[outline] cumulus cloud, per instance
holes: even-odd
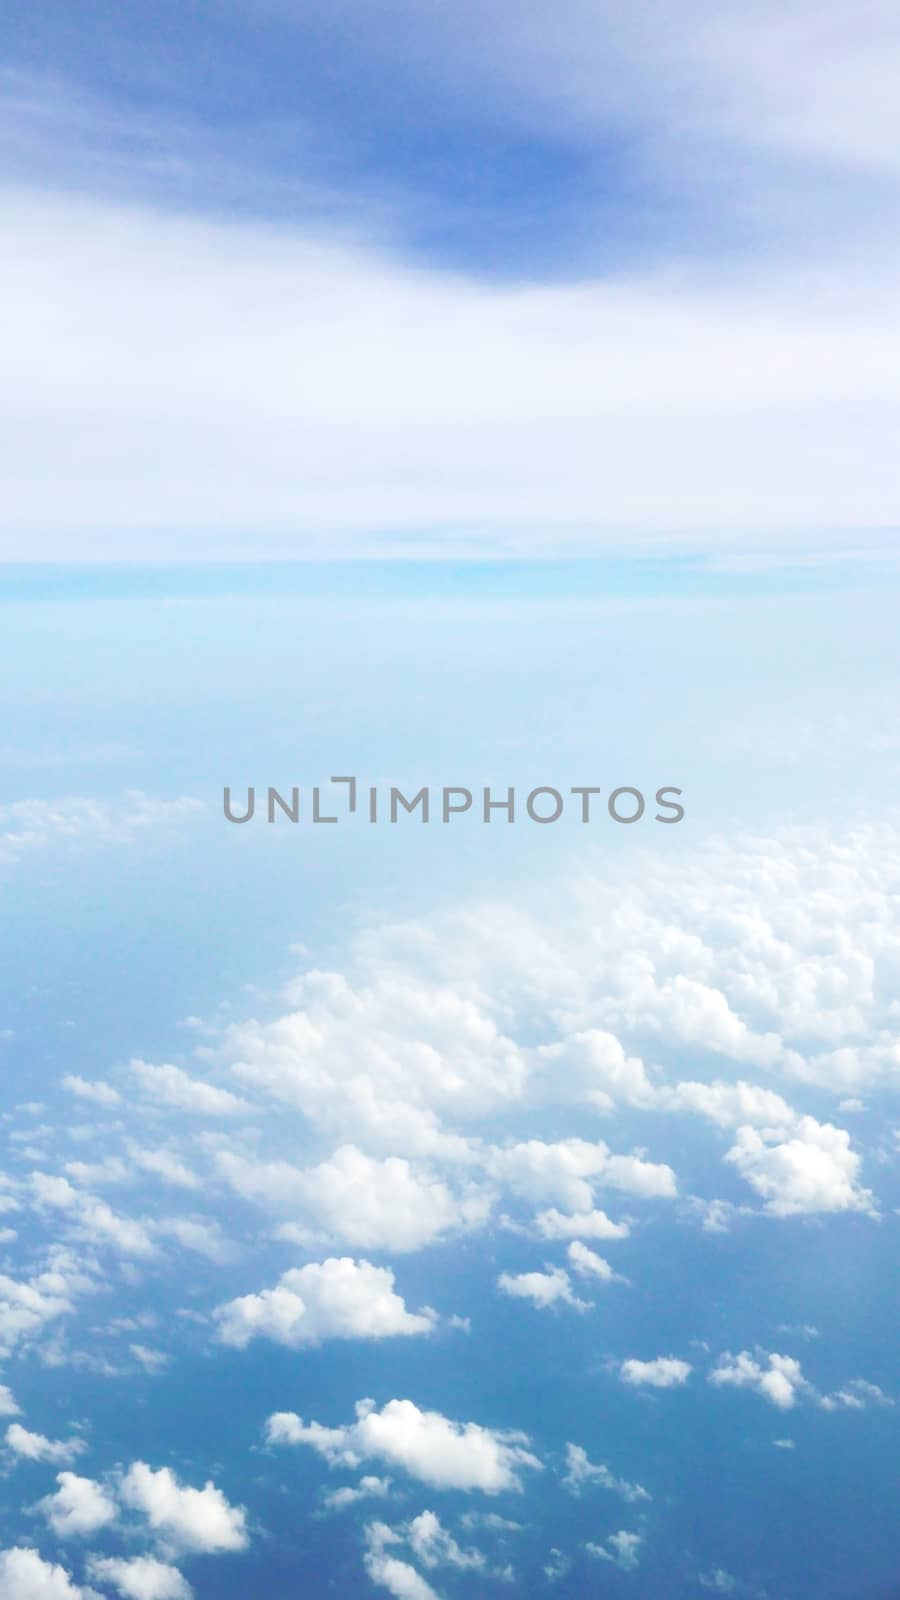
[[[337,1149],[327,1161],[303,1170],[283,1161],[254,1163],[225,1150],[217,1160],[222,1177],[239,1193],[283,1211],[292,1211],[302,1219],[282,1226],[282,1237],[306,1243],[322,1234],[365,1249],[386,1248],[400,1252],[418,1249],[445,1233],[484,1219],[490,1199],[474,1191],[457,1197],[447,1183],[399,1156],[379,1160],[348,1144]]]
[[[562,1480],[563,1485],[573,1494],[580,1495],[586,1487],[593,1485],[610,1490],[629,1502],[649,1501],[651,1497],[647,1490],[638,1484],[633,1484],[614,1475],[606,1465],[592,1463],[583,1447],[570,1442],[566,1446],[566,1470]]]
[[[617,1275],[607,1261],[578,1240],[573,1240],[568,1247],[567,1254],[570,1264],[575,1272],[584,1277],[605,1282],[611,1282],[617,1279]]]
[[[522,1470],[540,1468],[539,1460],[529,1451],[527,1434],[494,1430],[472,1422],[458,1423],[437,1412],[422,1411],[412,1401],[392,1399],[379,1411],[371,1400],[357,1402],[355,1422],[332,1429],[316,1422],[306,1424],[295,1413],[275,1413],[266,1422],[266,1437],[270,1444],[308,1444],[333,1464],[357,1467],[366,1459],[378,1459],[437,1489],[480,1490],[488,1495],[521,1488]]]
[[[241,1550],[249,1543],[245,1510],[230,1504],[223,1493],[209,1480],[201,1490],[180,1484],[174,1473],[167,1466],[155,1471],[141,1460],[132,1464],[121,1482],[120,1493],[123,1504],[145,1517],[151,1529],[173,1549],[188,1552],[208,1553]]]
[[[637,1533],[621,1530],[608,1538],[603,1545],[588,1541],[584,1547],[591,1556],[611,1562],[624,1571],[633,1571],[639,1564],[639,1552],[643,1537]]]
[[[438,1118],[468,1119],[519,1100],[528,1073],[525,1052],[506,1033],[481,987],[467,980],[456,982],[449,973],[434,978],[407,958],[401,967],[377,964],[354,981],[340,973],[311,971],[289,986],[285,998],[294,1008],[266,1027],[252,1021],[234,1026],[225,1037],[226,1053],[239,1080],[280,1101],[295,1105],[325,1133],[336,1128],[373,1146],[386,1144],[394,1151],[425,1154],[448,1147],[439,1132]]]
[[[764,1200],[768,1211],[777,1216],[873,1209],[872,1193],[859,1185],[860,1156],[851,1147],[849,1133],[830,1124],[821,1124],[808,1115],[799,1119],[793,1138],[783,1139],[767,1129],[762,1132],[750,1127],[739,1127],[735,1144],[726,1157]]]
[[[117,1518],[117,1504],[100,1484],[89,1478],[81,1477],[70,1471],[63,1471],[55,1478],[59,1487],[55,1493],[47,1496],[37,1504],[55,1535],[63,1539],[89,1535],[110,1524]]]
[[[178,1569],[151,1556],[138,1556],[127,1559],[94,1556],[88,1563],[88,1575],[93,1579],[110,1585],[126,1600],[192,1600],[193,1590]]]
[[[603,1141],[589,1142],[575,1137],[554,1143],[534,1140],[492,1151],[486,1163],[489,1174],[534,1203],[546,1202],[576,1211],[591,1212],[594,1184],[615,1188],[636,1196],[672,1198],[677,1192],[675,1175],[668,1165],[647,1162],[636,1156],[613,1156]]]
[[[871,1405],[882,1407],[892,1407],[895,1403],[893,1398],[878,1385],[866,1380],[857,1378],[851,1380],[842,1388],[830,1394],[817,1396],[818,1403],[823,1409],[831,1411],[841,1409],[862,1410]]]
[[[76,1074],[68,1074],[62,1078],[62,1087],[68,1092],[101,1107],[114,1108],[121,1104],[121,1095],[110,1085],[102,1081],[89,1081]]]
[[[43,1560],[35,1550],[22,1547],[0,1549],[0,1590],[5,1600],[102,1600],[93,1588],[85,1588],[73,1582],[71,1576],[63,1567]]]
[[[0,1384],[0,1417],[15,1416],[21,1414],[21,1410],[8,1386]]]
[[[46,1271],[27,1281],[19,1281],[0,1273],[0,1353],[7,1354],[21,1342],[30,1340],[40,1333],[44,1326],[72,1310],[72,1285],[64,1273],[57,1271]]]
[[[410,1521],[405,1530],[405,1535],[410,1547],[418,1559],[428,1568],[445,1565],[465,1570],[482,1570],[486,1564],[483,1554],[477,1550],[463,1548],[442,1524],[437,1514],[429,1510],[425,1510]]]
[[[187,1189],[196,1189],[200,1186],[199,1179],[178,1156],[164,1148],[144,1148],[132,1142],[128,1144],[128,1152],[132,1161],[140,1170],[156,1176],[164,1183]]]
[[[6,1429],[5,1441],[8,1448],[17,1456],[27,1460],[57,1464],[68,1464],[87,1449],[85,1442],[76,1436],[64,1441],[51,1440],[41,1433],[29,1431],[16,1422]]]
[[[366,1570],[373,1583],[385,1588],[398,1600],[439,1600],[439,1596],[425,1578],[408,1562],[391,1553],[389,1547],[401,1542],[400,1536],[385,1524],[377,1522],[369,1525],[366,1530],[367,1551],[365,1557]]]
[[[374,1475],[363,1475],[356,1485],[349,1485],[323,1494],[322,1504],[326,1510],[341,1510],[366,1498],[385,1498],[389,1493],[391,1480]]]
[[[154,1103],[200,1116],[229,1117],[250,1110],[248,1103],[228,1090],[191,1076],[180,1068],[171,1064],[154,1065],[136,1058],[130,1064],[130,1070],[144,1096]]]
[[[637,1387],[667,1388],[684,1386],[692,1370],[691,1364],[679,1358],[671,1356],[665,1356],[646,1361],[635,1358],[629,1358],[623,1361],[620,1367],[620,1378],[626,1384]]]
[[[613,1222],[604,1211],[595,1209],[588,1212],[565,1214],[553,1207],[536,1214],[535,1224],[539,1232],[546,1238],[599,1239],[617,1239],[627,1237],[630,1231],[629,1224],[621,1222]]]
[[[152,1228],[144,1221],[124,1216],[116,1212],[104,1201],[73,1186],[66,1177],[34,1172],[31,1176],[31,1184],[36,1206],[46,1210],[59,1210],[67,1215],[75,1232],[92,1243],[109,1247],[127,1257],[150,1258],[158,1252],[151,1235]]]
[[[373,1339],[429,1333],[438,1319],[433,1311],[409,1313],[402,1297],[395,1292],[393,1271],[344,1257],[330,1259],[285,1272],[275,1288],[237,1298],[216,1310],[221,1342],[242,1348],[258,1335],[295,1348],[333,1338],[356,1338]]]
[[[548,1265],[544,1272],[535,1271],[518,1274],[501,1273],[497,1280],[498,1286],[502,1292],[511,1297],[530,1300],[538,1309],[545,1309],[556,1304],[566,1304],[580,1311],[589,1310],[589,1303],[578,1298],[573,1291],[570,1278],[565,1270]]]
[[[721,1128],[734,1128],[741,1124],[771,1128],[790,1128],[797,1120],[797,1114],[783,1097],[771,1089],[741,1081],[736,1083],[683,1081],[669,1089],[661,1088],[656,1095],[656,1104],[661,1109],[692,1111],[704,1116]]]
[[[716,1386],[750,1387],[778,1408],[785,1410],[793,1408],[799,1395],[809,1388],[799,1363],[794,1358],[776,1353],[761,1352],[762,1362],[745,1350],[734,1356],[726,1352],[709,1375],[709,1382]]]
[[[218,1222],[214,1220],[204,1220],[193,1217],[164,1217],[153,1223],[154,1234],[175,1239],[182,1249],[198,1254],[217,1264],[229,1262],[236,1253],[234,1246],[223,1234]]]

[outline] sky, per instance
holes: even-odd
[[[0,23],[0,281],[5,319],[0,419],[0,1600],[462,1599],[522,1592],[568,1600],[897,1600],[900,751],[896,470],[897,12],[885,4],[749,5],[393,0],[9,4]]]

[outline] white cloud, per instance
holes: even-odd
[[[215,1263],[221,1264],[229,1262],[235,1254],[235,1248],[223,1234],[219,1225],[215,1220],[209,1221],[185,1217],[169,1217],[160,1219],[153,1224],[154,1233],[174,1238],[183,1249],[203,1256]]]
[[[349,1254],[418,1249],[457,1230],[478,1227],[508,1199],[503,1218],[520,1230],[529,1205],[538,1235],[584,1243],[627,1235],[630,1221],[614,1221],[594,1204],[604,1190],[653,1200],[677,1197],[675,1172],[640,1148],[618,1155],[606,1140],[553,1135],[579,1125],[579,1111],[599,1092],[629,1107],[629,1127],[647,1110],[657,1138],[666,1116],[698,1114],[716,1130],[735,1130],[727,1160],[775,1215],[873,1206],[847,1133],[807,1116],[795,1101],[811,1086],[836,1089],[896,1072],[886,1003],[900,958],[895,908],[885,887],[900,870],[899,834],[890,828],[860,828],[844,836],[806,828],[653,860],[653,888],[629,860],[617,861],[599,881],[583,874],[568,896],[566,918],[544,905],[530,914],[531,891],[510,905],[470,905],[411,924],[375,928],[355,939],[345,973],[307,972],[284,990],[285,1015],[265,1025],[252,1021],[227,1029],[207,1056],[218,1073],[229,1065],[262,1096],[303,1108],[307,1164],[251,1155],[235,1136],[210,1144],[220,1178],[272,1213],[282,1238],[312,1250],[341,1245]],[[547,1136],[501,1144],[496,1133],[510,1107],[540,1112]],[[724,1230],[744,1207],[694,1197],[687,1203],[708,1231]],[[650,1037],[656,1058],[644,1068],[640,1054]],[[760,1083],[746,1072],[750,1063],[770,1079]],[[680,1077],[689,1050],[692,1077]]]
[[[366,1528],[366,1539],[368,1547],[365,1558],[366,1570],[373,1583],[385,1588],[398,1600],[440,1600],[432,1587],[411,1564],[389,1553],[385,1547],[400,1542],[399,1536],[383,1523],[373,1523]]]
[[[769,1128],[792,1127],[798,1119],[796,1113],[783,1097],[772,1090],[741,1081],[731,1084],[719,1081],[710,1083],[682,1081],[669,1090],[663,1089],[658,1092],[657,1105],[675,1110],[691,1110],[705,1116],[720,1127],[729,1128],[744,1124]]]
[[[177,1156],[164,1148],[152,1149],[129,1143],[128,1152],[133,1162],[139,1169],[158,1177],[165,1183],[189,1189],[195,1189],[200,1186],[199,1179]]]
[[[39,1433],[27,1430],[18,1423],[13,1423],[6,1429],[5,1440],[8,1448],[16,1455],[28,1460],[58,1464],[68,1464],[88,1448],[82,1439],[74,1437],[64,1441],[54,1441]]]
[[[155,1471],[142,1461],[132,1463],[121,1484],[121,1499],[126,1506],[141,1513],[155,1532],[175,1550],[200,1552],[234,1551],[244,1549],[249,1542],[246,1526],[246,1514],[243,1508],[230,1505],[223,1493],[209,1480],[201,1490],[181,1485],[171,1469],[164,1467]]]
[[[265,1433],[270,1444],[309,1444],[331,1463],[355,1467],[367,1459],[379,1459],[392,1466],[400,1467],[417,1479],[439,1489],[480,1490],[488,1494],[521,1488],[521,1470],[539,1468],[540,1463],[527,1448],[527,1436],[519,1432],[500,1432],[469,1422],[460,1424],[436,1412],[420,1410],[412,1401],[393,1399],[378,1411],[372,1401],[357,1402],[355,1423],[331,1429],[316,1422],[306,1424],[294,1413],[275,1413],[268,1420]]]
[[[115,1502],[99,1483],[89,1478],[81,1477],[70,1471],[57,1473],[58,1490],[37,1504],[55,1535],[62,1539],[89,1535],[113,1522],[118,1515]]]
[[[140,1343],[131,1343],[129,1347],[130,1353],[145,1371],[153,1375],[162,1373],[169,1364],[170,1358],[166,1353]]]
[[[620,1377],[624,1383],[637,1387],[668,1388],[681,1386],[685,1384],[692,1370],[691,1364],[679,1358],[671,1356],[665,1356],[646,1361],[635,1358],[629,1358],[623,1361],[620,1368]]]
[[[0,1417],[16,1416],[21,1414],[21,1410],[8,1386],[0,1384]]]
[[[391,1480],[373,1475],[363,1475],[356,1485],[342,1487],[324,1494],[322,1502],[324,1507],[329,1510],[340,1510],[367,1498],[384,1498],[389,1494]]]
[[[555,1583],[567,1575],[571,1569],[572,1563],[571,1558],[566,1555],[557,1547],[552,1547],[547,1560],[543,1567],[543,1574],[549,1583]]]
[[[105,1108],[113,1108],[121,1105],[121,1095],[110,1085],[102,1081],[89,1081],[76,1074],[68,1074],[62,1078],[62,1087],[73,1095]]]
[[[566,1471],[561,1483],[572,1493],[578,1496],[588,1485],[597,1485],[619,1495],[628,1502],[650,1501],[651,1495],[641,1486],[615,1476],[606,1465],[591,1463],[584,1448],[570,1442],[566,1446]]]
[[[568,1207],[574,1211],[591,1211],[595,1184],[611,1187],[642,1197],[673,1197],[677,1192],[675,1176],[669,1166],[647,1162],[636,1156],[614,1156],[603,1141],[589,1142],[575,1137],[554,1143],[533,1140],[504,1148],[494,1147],[485,1163],[489,1174],[534,1203],[545,1201]]]
[[[332,1338],[376,1339],[429,1333],[438,1319],[433,1311],[411,1313],[394,1289],[394,1273],[389,1269],[346,1258],[332,1258],[285,1272],[275,1288],[237,1298],[216,1310],[220,1341],[242,1349],[257,1335],[294,1348]]]
[[[565,1270],[548,1265],[544,1272],[535,1271],[518,1274],[501,1273],[497,1280],[498,1286],[502,1292],[511,1297],[530,1300],[538,1309],[545,1309],[557,1303],[566,1304],[580,1311],[589,1310],[589,1303],[581,1300],[574,1294],[569,1277]]]
[[[604,1211],[599,1210],[565,1215],[553,1207],[536,1214],[535,1224],[541,1234],[547,1238],[614,1239],[627,1237],[630,1231],[629,1224],[612,1222]]]
[[[793,1138],[779,1140],[779,1135],[768,1130],[761,1133],[750,1127],[739,1127],[735,1144],[726,1157],[764,1200],[769,1211],[778,1216],[852,1210],[872,1210],[873,1202],[871,1192],[859,1186],[860,1157],[851,1147],[849,1133],[830,1124],[820,1124],[813,1117],[805,1116],[799,1119]]]
[[[33,850],[56,845],[127,844],[150,829],[171,826],[191,819],[204,810],[202,802],[186,797],[170,801],[155,800],[137,791],[129,791],[121,800],[106,802],[91,798],[69,796],[54,802],[42,800],[22,800],[0,808],[0,836],[0,865],[15,864]]]
[[[513,17],[501,0],[462,0],[451,16],[424,14],[414,0],[383,0],[384,52],[377,57],[395,71],[399,57],[435,97],[490,104],[493,116],[508,130],[583,150],[596,148],[596,141],[638,136],[643,159],[653,161],[652,176],[641,165],[641,175],[653,184],[690,186],[692,161],[708,166],[726,150],[753,194],[754,215],[763,205],[762,184],[772,185],[771,153],[782,156],[778,194],[794,225],[809,220],[807,187],[821,172],[855,177],[862,172],[897,178],[900,121],[895,104],[893,68],[900,44],[896,12],[887,0],[875,0],[867,7],[865,32],[858,29],[859,12],[846,0],[800,1],[787,12],[772,0],[760,0],[751,14],[722,9],[711,0],[685,0],[676,34],[662,27],[667,11],[655,0],[637,0],[625,10],[606,0],[585,7],[576,0],[563,0],[550,14],[539,0],[522,0]],[[329,18],[335,30],[347,27],[353,0],[337,0],[316,12]],[[289,22],[298,15],[289,0],[266,0],[265,11]],[[712,190],[720,207],[731,200],[716,184]]]
[[[173,1064],[154,1065],[135,1058],[130,1064],[130,1070],[145,1097],[156,1104],[202,1116],[229,1117],[250,1110],[248,1103],[228,1090],[193,1077]]]
[[[849,1381],[845,1387],[831,1394],[818,1397],[818,1403],[826,1410],[848,1409],[861,1410],[872,1404],[882,1407],[892,1407],[895,1403],[892,1397],[886,1394],[878,1385],[862,1379],[854,1379]]]
[[[716,1568],[707,1573],[699,1575],[699,1581],[702,1587],[721,1593],[734,1593],[738,1587],[737,1580],[723,1568]]]
[[[0,412],[17,452],[5,461],[4,536],[43,558],[183,553],[182,530],[189,530],[192,550],[254,552],[247,530],[263,527],[290,552],[397,549],[378,529],[455,549],[477,529],[480,550],[547,551],[580,543],[596,548],[722,547],[759,528],[793,546],[855,526],[885,527],[896,510],[894,486],[885,466],[898,422],[893,384],[896,307],[889,285],[871,282],[853,292],[816,257],[805,272],[738,275],[647,273],[544,286],[500,285],[401,264],[366,244],[333,243],[297,228],[205,221],[95,201],[10,193],[0,236],[0,295],[19,310],[5,350]],[[124,282],[143,309],[134,319],[118,291]]]
[[[799,1395],[809,1388],[799,1362],[793,1358],[776,1353],[761,1352],[765,1365],[745,1350],[734,1356],[726,1352],[709,1375],[709,1382],[717,1386],[750,1387],[775,1406],[784,1410],[793,1408]]]
[[[70,1217],[76,1234],[96,1245],[108,1246],[127,1257],[150,1258],[158,1252],[151,1236],[151,1227],[146,1222],[124,1216],[112,1210],[106,1202],[76,1188],[65,1177],[33,1172],[30,1181],[36,1204],[39,1208],[60,1210]]]
[[[635,1570],[639,1564],[639,1552],[642,1541],[641,1535],[623,1530],[609,1536],[604,1546],[594,1542],[587,1542],[585,1548],[593,1557],[611,1562],[624,1571]]]
[[[0,1352],[9,1353],[19,1342],[29,1340],[39,1333],[46,1324],[72,1310],[71,1287],[65,1276],[58,1272],[45,1272],[26,1282],[18,1281],[0,1273]]]
[[[85,1588],[73,1582],[70,1575],[63,1567],[44,1561],[36,1551],[29,1548],[18,1547],[0,1550],[0,1592],[5,1600],[102,1600],[93,1589]]]
[[[336,1150],[329,1159],[304,1171],[285,1162],[254,1163],[226,1151],[218,1156],[219,1171],[228,1183],[246,1198],[258,1199],[282,1211],[292,1211],[302,1219],[281,1229],[282,1237],[308,1243],[317,1236],[332,1237],[365,1249],[386,1248],[400,1252],[418,1249],[440,1235],[484,1217],[488,1203],[483,1194],[474,1191],[458,1199],[445,1182],[398,1156],[379,1160],[348,1144]]]
[[[584,1277],[607,1282],[617,1280],[617,1275],[607,1261],[578,1240],[573,1240],[568,1247],[567,1254],[570,1264],[575,1272]]]
[[[477,1570],[483,1569],[486,1564],[484,1556],[480,1551],[462,1548],[441,1522],[437,1514],[429,1510],[425,1510],[410,1521],[405,1531],[406,1538],[414,1554],[429,1569],[443,1564],[460,1569]]]
[[[88,1575],[93,1579],[112,1585],[125,1600],[192,1600],[193,1590],[181,1573],[173,1566],[149,1556],[139,1556],[128,1559],[95,1557],[88,1562]]]
[[[526,1053],[508,1037],[489,999],[475,980],[454,981],[451,972],[432,977],[406,954],[401,963],[373,961],[364,953],[356,982],[336,972],[310,971],[288,986],[284,997],[292,1009],[266,1027],[252,1021],[234,1026],[225,1037],[226,1054],[239,1080],[270,1096],[293,1105],[327,1134],[335,1129],[366,1144],[426,1156],[438,1153],[465,1155],[465,1142],[441,1137],[437,1117],[446,1115],[463,1121],[519,1100],[527,1075]],[[418,957],[428,952],[420,943]]]

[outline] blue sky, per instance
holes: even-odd
[[[896,536],[896,15],[887,5],[685,6],[376,0],[60,5],[11,5],[0,27],[0,289],[8,315],[0,388],[0,1381],[0,1600],[465,1599],[476,1594],[762,1600],[889,1600],[900,1584],[896,1535],[900,781]],[[265,821],[268,788],[300,792],[300,821]],[[634,826],[614,821],[606,802],[623,788],[646,802]],[[390,794],[425,788],[433,810],[390,818]],[[656,791],[676,789],[685,811],[674,827],[658,822]],[[224,786],[258,808],[241,828],[223,816]],[[445,788],[472,792],[470,810],[440,821]],[[528,815],[535,790],[563,808],[549,825]],[[516,821],[480,810],[514,790]],[[358,778],[356,813],[335,774]]]
[[[286,556],[487,556],[670,552],[771,561],[798,553],[891,558],[895,540],[896,116],[890,64],[897,42],[893,7],[822,6],[729,8],[694,0],[674,18],[654,0],[622,9],[594,4],[425,6],[418,0],[340,5],[230,4],[213,7],[28,5],[6,9],[0,109],[5,151],[1,294],[12,311],[0,398],[5,444],[2,551],[10,559],[226,560]]]

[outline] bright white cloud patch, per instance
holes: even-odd
[[[117,1517],[117,1504],[100,1484],[89,1478],[80,1477],[69,1470],[57,1474],[58,1490],[39,1502],[39,1507],[56,1537],[64,1539],[89,1535],[112,1523]]]
[[[341,1510],[367,1498],[385,1498],[389,1493],[391,1480],[372,1475],[363,1475],[356,1485],[350,1485],[325,1493],[322,1502],[324,1507],[329,1510]]]
[[[794,1137],[783,1139],[768,1130],[762,1133],[750,1127],[739,1128],[736,1142],[726,1157],[764,1200],[769,1211],[779,1216],[852,1210],[872,1210],[873,1194],[859,1185],[860,1156],[851,1148],[849,1134],[844,1130],[806,1116],[799,1119]]]
[[[732,544],[758,527],[794,544],[808,542],[810,528],[883,527],[897,501],[886,467],[898,422],[894,392],[896,306],[891,288],[866,279],[849,295],[841,275],[820,295],[822,260],[792,281],[731,273],[721,281],[642,272],[561,285],[494,284],[398,263],[368,243],[335,242],[301,228],[193,219],[99,201],[23,193],[7,201],[0,243],[0,293],[19,310],[6,344],[0,412],[17,452],[7,458],[4,534],[49,558],[76,550],[82,560],[110,552],[157,559],[183,551],[182,530],[215,552],[254,551],[246,530],[264,528],[292,554],[396,549],[385,535],[441,534],[448,549],[477,528],[482,550],[552,551],[559,543],[660,548],[661,530],[682,549]],[[118,292],[125,282],[143,309],[136,320]],[[326,396],[313,375],[324,370],[336,375]],[[37,439],[58,464],[46,475]],[[652,474],[633,471],[637,460],[655,462]],[[231,312],[235,303],[246,309],[238,331]],[[590,80],[609,76],[605,61]]]
[[[418,1559],[428,1568],[445,1565],[461,1569],[476,1570],[483,1569],[486,1564],[484,1555],[476,1549],[464,1549],[442,1524],[437,1514],[429,1510],[425,1510],[410,1521],[405,1530],[405,1535],[410,1547]]]
[[[411,1476],[438,1489],[480,1490],[488,1494],[521,1488],[522,1470],[539,1468],[540,1463],[527,1447],[529,1438],[521,1432],[498,1432],[472,1422],[458,1423],[437,1412],[419,1410],[413,1401],[393,1399],[379,1411],[370,1400],[357,1403],[355,1423],[332,1429],[316,1422],[306,1424],[294,1413],[273,1413],[265,1427],[269,1444],[308,1444],[332,1463],[354,1467],[370,1458],[404,1469]]]
[[[36,1205],[40,1208],[57,1210],[64,1213],[74,1233],[94,1244],[110,1248],[127,1257],[148,1258],[155,1256],[157,1248],[152,1237],[152,1224],[117,1213],[104,1201],[73,1186],[65,1177],[36,1172],[30,1178]]]
[[[366,1570],[373,1583],[386,1589],[397,1600],[441,1600],[436,1592],[424,1577],[408,1562],[391,1553],[390,1547],[402,1542],[400,1536],[385,1524],[377,1522],[366,1527],[366,1539],[367,1549],[365,1559]]]
[[[7,1446],[15,1455],[27,1460],[57,1464],[68,1464],[88,1448],[83,1440],[76,1437],[59,1441],[51,1440],[41,1433],[29,1431],[19,1424],[13,1423],[6,1430],[5,1439]]]
[[[554,1208],[550,1208],[539,1213],[535,1219],[536,1228],[544,1237],[566,1239],[618,1239],[627,1237],[630,1231],[629,1224],[612,1221],[604,1211],[595,1209],[588,1212],[565,1214]]]
[[[691,1364],[679,1358],[668,1356],[645,1361],[635,1358],[629,1358],[622,1362],[620,1369],[621,1380],[626,1384],[637,1387],[668,1388],[683,1386],[687,1381],[692,1370]]]
[[[141,1060],[133,1060],[129,1068],[140,1089],[147,1099],[159,1104],[200,1116],[227,1117],[249,1110],[248,1103],[230,1091],[191,1076],[173,1064],[153,1065]]]
[[[349,1258],[332,1258],[284,1273],[276,1288],[241,1297],[220,1308],[216,1314],[221,1342],[242,1348],[258,1335],[295,1348],[331,1338],[375,1339],[429,1333],[437,1320],[433,1311],[411,1313],[395,1290],[393,1271]]]
[[[591,1211],[594,1184],[610,1187],[638,1196],[672,1198],[677,1192],[675,1175],[668,1165],[647,1162],[635,1156],[614,1156],[603,1141],[591,1142],[573,1138],[551,1144],[536,1140],[493,1151],[487,1163],[488,1172],[515,1192],[536,1203],[546,1201],[575,1210]]]
[[[614,1492],[629,1502],[649,1501],[651,1496],[641,1485],[631,1483],[614,1475],[606,1465],[592,1463],[583,1448],[571,1442],[566,1444],[566,1472],[562,1479],[563,1484],[571,1493],[578,1495],[591,1486],[597,1486]]]
[[[101,1600],[93,1588],[85,1588],[75,1583],[68,1572],[62,1566],[43,1560],[36,1550],[26,1548],[0,1549],[0,1592],[5,1600]]]
[[[527,1299],[540,1310],[558,1304],[565,1304],[582,1311],[589,1309],[589,1304],[576,1296],[567,1273],[564,1269],[549,1267],[543,1272],[535,1271],[518,1274],[501,1273],[497,1280],[498,1286],[504,1294],[514,1298]]]
[[[0,1353],[7,1354],[21,1342],[33,1338],[47,1325],[71,1310],[73,1301],[72,1286],[65,1274],[58,1271],[47,1271],[39,1274],[29,1281],[19,1281],[0,1273]]]
[[[230,1504],[222,1492],[209,1480],[201,1490],[180,1484],[174,1473],[167,1466],[155,1471],[142,1461],[132,1463],[121,1484],[120,1493],[123,1504],[146,1518],[150,1528],[175,1549],[207,1553],[242,1550],[248,1543],[245,1510]]]
[[[446,1183],[401,1157],[375,1158],[348,1144],[317,1166],[303,1170],[284,1162],[253,1163],[224,1151],[218,1160],[223,1178],[243,1196],[259,1199],[278,1210],[295,1212],[302,1220],[282,1226],[282,1237],[308,1243],[318,1236],[333,1237],[365,1249],[387,1248],[396,1251],[416,1250],[447,1231],[484,1219],[488,1203],[482,1195],[458,1198]]]
[[[762,1362],[745,1350],[736,1355],[724,1354],[709,1375],[709,1382],[716,1386],[750,1387],[779,1409],[791,1409],[808,1385],[798,1361],[791,1357],[775,1353],[761,1352]]]
[[[138,1556],[129,1559],[93,1557],[88,1564],[88,1573],[91,1579],[111,1585],[124,1600],[192,1600],[193,1589],[177,1568],[149,1556]]]
[[[572,1269],[581,1276],[596,1281],[611,1282],[617,1277],[611,1266],[605,1259],[578,1240],[574,1240],[568,1245],[567,1255]]]
[[[121,1104],[121,1095],[110,1085],[102,1081],[89,1081],[76,1074],[69,1074],[62,1078],[62,1087],[70,1093],[101,1107],[114,1108]]]
[[[21,1414],[21,1410],[8,1386],[4,1385],[0,1385],[0,1417],[4,1417],[15,1416]]]

